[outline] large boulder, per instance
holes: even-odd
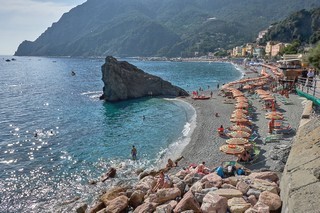
[[[236,198],[232,198],[228,200],[228,206],[229,208],[231,213],[242,213],[244,212],[251,207],[251,204],[246,202],[241,196],[241,198],[239,197],[234,197]]]
[[[156,208],[156,205],[152,203],[143,203],[143,204],[139,206],[135,209],[133,213],[147,213],[154,212]]]
[[[218,175],[215,173],[211,173],[205,176],[201,179],[201,182],[204,184],[205,188],[210,188],[215,187],[220,188],[222,184],[222,178]]]
[[[228,199],[230,199],[234,197],[242,197],[243,195],[241,191],[234,189],[219,189],[213,192],[214,193],[227,198]]]
[[[223,197],[213,193],[214,192],[208,192],[203,199],[203,202],[201,206],[201,209],[203,213],[211,213],[209,212],[223,213],[227,212],[227,198]]]
[[[200,206],[198,202],[196,200],[194,196],[191,191],[188,191],[180,201],[174,209],[174,213],[182,212],[188,210],[193,210],[195,212],[201,212]]]
[[[183,89],[173,85],[169,82],[164,80],[159,77],[146,73],[135,66],[125,61],[118,61],[111,56],[107,56],[105,60],[105,64],[102,65],[102,79],[104,83],[102,99],[112,102],[124,100],[149,96],[167,96],[171,97],[184,96],[190,95]]]
[[[106,205],[104,206],[108,206],[110,202],[114,199],[118,197],[122,194],[124,194],[127,189],[122,187],[115,187],[111,189],[104,194],[100,197],[100,201],[101,201]]]
[[[146,193],[140,190],[135,190],[137,191],[134,191],[130,197],[129,201],[129,205],[133,207],[134,208],[135,208],[143,203],[145,194]]]
[[[156,185],[157,180],[152,176],[147,176],[142,179],[135,185],[134,190],[140,190],[144,192],[146,192],[151,189]]]
[[[106,208],[105,212],[119,213],[124,211],[128,206],[128,198],[126,196],[122,195],[123,196],[120,196],[112,200]]]
[[[236,186],[236,188],[244,194],[246,194],[248,191],[250,187],[249,186],[245,181],[242,180],[238,182]]]
[[[260,194],[259,199],[258,201],[268,206],[271,211],[277,210],[281,207],[282,203],[279,195],[273,193],[268,191],[265,191]]]
[[[279,179],[278,175],[274,172],[266,171],[268,172],[258,172],[252,173],[248,176],[254,179],[259,179],[268,180],[272,182],[278,182],[279,180]]]
[[[273,182],[270,182],[266,180],[260,179],[254,179],[253,184],[250,185],[250,187],[257,189],[261,191],[269,191],[275,194],[278,194],[280,190],[277,184]]]
[[[162,204],[170,200],[174,200],[176,198],[181,196],[181,192],[180,191],[178,188],[166,188],[158,190],[155,194],[151,194],[149,197],[149,202],[157,203],[158,204]]]

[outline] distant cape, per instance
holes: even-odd
[[[146,73],[135,66],[125,61],[119,61],[111,56],[107,56],[105,60],[105,64],[102,65],[102,79],[104,83],[103,92],[101,99],[112,102],[144,97],[151,96],[175,97],[182,96],[190,96],[184,89],[173,85],[169,82],[164,80],[159,77]]]

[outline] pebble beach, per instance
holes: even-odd
[[[227,104],[223,103],[225,97],[218,95],[219,91],[215,91],[211,99],[207,100],[194,100],[190,97],[185,98],[184,100],[191,104],[195,109],[197,114],[196,127],[192,135],[190,143],[185,148],[182,153],[183,158],[179,163],[179,167],[174,169],[175,172],[180,167],[186,166],[192,163],[198,164],[204,161],[207,167],[212,169],[220,165],[223,161],[236,160],[237,158],[232,155],[228,155],[220,151],[219,152],[219,147],[225,144],[227,137],[219,137],[217,130],[222,124],[225,128],[234,125],[230,121],[230,117],[235,108],[234,109],[234,104]],[[261,152],[257,162],[251,165],[247,165],[248,168],[254,170],[276,170],[280,172],[281,168],[277,168],[280,160],[273,160],[272,158],[274,147],[279,145],[290,146],[293,135],[288,136],[278,143],[268,143],[264,144],[264,140],[268,133],[268,121],[265,117],[266,112],[263,108],[263,104],[257,99],[249,97],[255,107],[255,110],[253,114],[253,120],[254,126],[253,130],[260,134],[255,144],[261,148]],[[283,113],[286,122],[296,129],[298,127],[303,109],[303,102],[305,99],[294,94],[290,94],[290,99],[293,104],[287,105],[283,104],[279,101],[279,111]],[[256,77],[259,74],[244,71],[246,78]],[[210,91],[205,91],[200,94],[210,95]],[[215,113],[219,113],[219,117],[215,117]],[[283,166],[286,164],[282,162]]]

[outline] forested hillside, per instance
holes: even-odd
[[[88,0],[87,2],[74,8],[63,16],[34,41],[24,41],[19,47],[15,55],[70,56],[103,56],[107,55],[124,56],[192,56],[195,51],[202,53],[213,52],[220,48],[228,48],[248,42],[253,41],[259,31],[267,28],[270,24],[283,19],[293,12],[305,9],[320,7],[320,0],[241,0],[161,0]]]
[[[294,40],[300,43],[308,43],[313,44],[320,40],[320,8],[317,8],[310,11],[304,10],[299,11],[292,14],[287,18],[277,23],[274,23],[272,27],[270,28],[268,32],[261,41],[261,43],[272,40],[281,42],[290,43]]]

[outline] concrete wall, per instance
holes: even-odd
[[[313,213],[320,213],[320,118],[314,117],[309,119],[302,119],[293,143],[280,183],[281,193],[281,198],[283,202],[282,211],[284,213],[300,213],[304,212]]]

